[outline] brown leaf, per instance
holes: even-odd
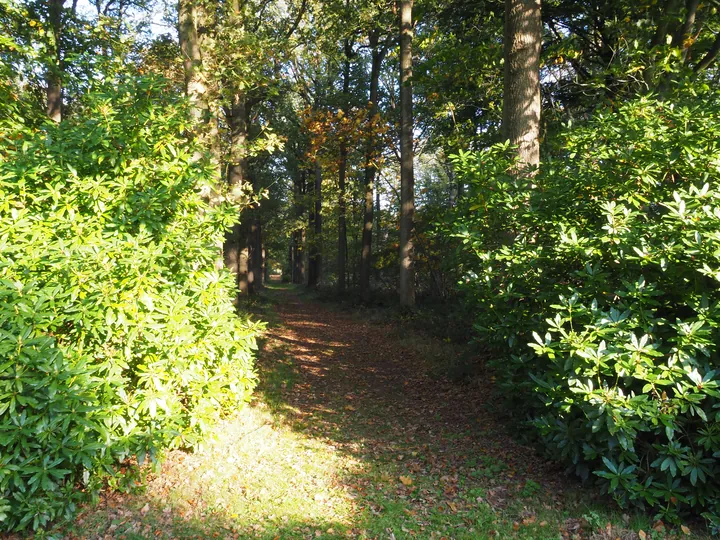
[[[402,483],[402,484],[406,486],[410,486],[414,483],[413,482],[412,478],[405,476],[400,476],[399,479]]]
[[[639,536],[641,540],[645,540],[647,539],[647,535],[643,530],[639,530],[638,532],[638,536]]]
[[[681,525],[681,527],[680,527],[682,531],[685,535],[690,535],[691,533],[690,529],[686,526],[685,525]]]

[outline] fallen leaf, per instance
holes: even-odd
[[[647,535],[643,530],[639,530],[638,532],[638,536],[639,536],[641,540],[645,540],[647,539]]]
[[[403,485],[408,486],[412,485],[414,483],[413,482],[412,478],[405,476],[400,476],[399,479],[402,483]]]
[[[686,526],[685,525],[681,525],[681,528],[682,532],[686,535],[690,535],[691,533],[690,529]]]

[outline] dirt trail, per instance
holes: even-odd
[[[144,491],[133,495],[110,493],[103,496],[98,506],[85,508],[73,526],[61,531],[66,538],[134,540],[148,538],[379,538],[386,539],[573,538],[586,537],[585,503],[569,502],[560,470],[511,438],[494,413],[491,394],[485,383],[455,384],[434,373],[420,345],[429,341],[408,335],[395,326],[362,320],[358,312],[346,312],[303,296],[299,289],[276,288],[267,292],[274,307],[258,359],[259,385],[251,406],[217,427],[215,440],[198,453],[171,452],[160,472],[151,476]],[[436,351],[454,350],[436,342]]]
[[[428,361],[396,327],[365,321],[356,313],[344,312],[286,291],[279,294],[277,312],[282,324],[269,331],[271,343],[287,345],[295,363],[297,382],[283,391],[282,398],[296,418],[302,418],[308,430],[328,437],[350,454],[374,465],[391,464],[395,477],[411,480],[413,484],[399,486],[390,496],[402,501],[418,516],[428,516],[436,508],[452,511],[480,502],[496,513],[520,502],[518,520],[534,520],[535,511],[523,505],[523,497],[532,499],[529,505],[541,503],[546,509],[564,507],[563,494],[568,482],[556,465],[538,456],[533,449],[520,445],[512,438],[494,410],[489,380],[463,384],[452,382],[428,368]]]
[[[467,384],[454,383],[427,370],[427,361],[412,347],[405,346],[395,327],[362,321],[357,315],[332,309],[320,303],[307,301],[290,292],[282,292],[276,310],[283,324],[269,331],[271,341],[287,344],[296,364],[299,381],[283,394],[288,404],[322,427],[330,428],[343,440],[355,441],[361,438],[374,445],[373,451],[392,448],[402,442],[406,451],[422,453],[424,458],[450,470],[473,457],[490,452],[504,461],[511,473],[536,469],[538,481],[543,481],[542,472],[556,477],[557,469],[538,458],[532,450],[519,445],[510,437],[493,412],[489,387],[475,382]]]

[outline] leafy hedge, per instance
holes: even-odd
[[[88,95],[74,116],[60,125],[28,126],[17,98],[7,87],[0,88],[6,106],[0,116],[0,520],[7,531],[41,527],[54,519],[71,515],[77,503],[96,491],[104,479],[113,476],[124,462],[157,459],[163,449],[198,445],[211,422],[243,405],[255,384],[252,361],[258,325],[238,316],[232,303],[233,281],[226,272],[214,269],[224,231],[238,213],[229,207],[209,208],[200,194],[211,178],[182,136],[186,126],[183,106],[162,82],[140,79]]]
[[[720,350],[720,95],[717,91],[684,89],[676,96],[662,101],[646,97],[600,113],[580,127],[567,129],[553,160],[548,160],[535,177],[516,178],[504,146],[479,154],[463,153],[454,157],[458,171],[471,187],[458,217],[464,246],[459,258],[465,273],[464,286],[475,310],[478,338],[497,347],[496,375],[515,412],[531,419],[550,455],[563,458],[581,478],[598,480],[622,505],[636,504],[650,507],[671,520],[691,511],[715,520],[720,513]]]

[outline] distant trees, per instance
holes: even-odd
[[[218,131],[214,145],[224,183],[240,198],[257,199],[269,185],[279,185],[272,196],[281,217],[267,215],[269,203],[262,202],[245,211],[241,227],[229,233],[224,252],[243,292],[260,285],[264,259],[283,260],[295,283],[332,285],[340,295],[350,290],[369,303],[373,287],[396,290],[402,304],[413,305],[415,295],[447,291],[453,270],[441,271],[443,256],[427,237],[431,223],[414,228],[413,221],[432,219],[456,205],[466,191],[466,180],[456,175],[447,156],[460,149],[481,148],[503,139],[512,143],[522,166],[534,168],[540,163],[541,130],[557,129],[558,120],[582,117],[598,105],[644,90],[662,92],[684,69],[702,77],[703,70],[711,69],[718,49],[716,14],[701,3],[679,1],[644,8],[623,2],[554,2],[542,7],[539,0],[476,1],[424,0],[417,3],[424,22],[414,31],[413,2],[402,0],[335,0],[322,3],[298,0],[289,4],[287,13],[272,2],[243,2],[227,12],[219,5],[205,22],[194,22],[200,42],[205,37],[210,47],[199,80],[209,101],[203,122]],[[292,146],[281,152],[269,153],[263,140],[270,132],[279,146]],[[264,249],[269,237],[285,237],[285,248]],[[183,47],[186,66],[197,66],[192,48]],[[203,17],[200,3],[193,3],[194,17]],[[416,173],[422,183],[415,189]]]

